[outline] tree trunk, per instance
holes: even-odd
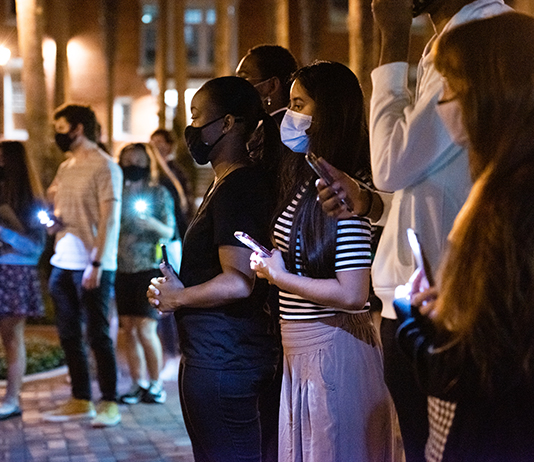
[[[67,48],[69,37],[69,10],[66,0],[54,0],[51,4],[52,11],[50,16],[54,18],[54,25],[53,29],[54,39],[56,43],[56,66],[54,92],[54,107],[58,107],[69,99],[68,94],[69,81],[68,76],[68,69]]]
[[[374,23],[371,6],[371,0],[349,0],[349,14],[348,19],[349,41],[349,66],[357,76],[360,82],[364,94],[367,107],[368,109],[371,94],[372,86],[370,75],[376,64],[376,59],[374,51]]]
[[[159,90],[158,97],[158,112],[159,128],[166,128],[166,116],[165,93],[167,89],[167,67],[168,61],[167,57],[168,49],[168,20],[169,4],[168,0],[159,0],[159,8],[157,24],[157,43],[156,52],[155,75],[158,85]]]
[[[215,72],[216,76],[222,76],[233,75],[234,71],[231,66],[231,55],[230,51],[231,37],[231,25],[230,23],[229,8],[233,6],[230,0],[217,0],[216,15],[217,18],[215,36]]]
[[[184,28],[185,0],[175,0],[174,13],[174,31],[173,35],[174,39],[174,74],[175,86],[178,96],[178,102],[175,115],[174,126],[177,135],[181,140],[186,124],[186,115],[187,109],[185,103],[185,92],[187,88],[187,57],[184,33]]]
[[[113,153],[113,110],[115,94],[115,65],[115,61],[117,45],[116,29],[118,17],[118,9],[117,0],[102,0],[102,4],[105,46],[106,68],[106,111],[107,145],[109,153]]]
[[[23,59],[22,77],[26,100],[26,124],[29,137],[26,146],[29,157],[33,159],[44,183],[48,184],[55,173],[56,162],[52,162],[53,158],[50,151],[49,140],[50,121],[47,109],[47,99],[42,50],[44,21],[42,0],[16,0],[17,25],[20,53]]]
[[[321,4],[320,0],[299,0],[300,20],[302,43],[301,49],[300,62],[304,65],[309,64],[318,57],[321,32],[321,20],[319,12],[321,11]]]
[[[185,92],[187,88],[187,69],[188,65],[184,31],[185,25],[184,21],[185,7],[185,0],[175,0],[174,7],[174,25],[173,29],[174,45],[174,72],[175,88],[178,94],[178,102],[175,117],[173,121],[173,129],[177,137],[176,160],[179,166],[186,171],[188,178],[192,180],[192,185],[194,188],[195,170],[193,161],[189,153],[184,137],[184,132],[187,122],[186,114],[188,109],[185,102]]]
[[[275,0],[275,16],[274,20],[276,27],[275,36],[277,44],[286,48],[289,48],[290,44],[289,39],[290,35],[289,34],[289,0]]]

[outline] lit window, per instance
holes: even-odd
[[[187,57],[190,72],[209,73],[213,70],[214,60],[216,11],[214,7],[214,0],[189,0],[184,13],[184,38],[187,49]],[[141,42],[140,65],[144,73],[152,73],[155,65],[157,37],[158,5],[154,0],[144,0],[142,6],[140,21],[141,33]],[[171,40],[172,31],[169,31],[169,40]]]
[[[157,35],[156,22],[158,15],[158,8],[156,4],[145,3],[142,7],[142,13],[141,20],[142,24],[141,29],[141,67],[148,70],[153,68],[155,63],[156,49],[156,37]]]
[[[194,9],[188,8],[190,9],[186,9],[184,19],[186,24],[201,24],[203,21],[203,11],[200,9]]]
[[[114,139],[122,141],[130,140],[128,136],[132,134],[132,97],[117,97],[115,100],[113,110],[113,115]]]

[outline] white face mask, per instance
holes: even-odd
[[[294,152],[305,153],[308,151],[309,141],[309,137],[305,130],[310,128],[312,121],[312,116],[295,112],[288,109],[283,118],[280,129],[282,142],[290,149]]]
[[[469,139],[463,123],[463,118],[461,108],[457,99],[446,101],[438,103],[436,109],[438,114],[450,135],[453,142],[458,145],[465,148],[469,148]]]

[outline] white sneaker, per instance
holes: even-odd
[[[148,389],[141,400],[145,403],[155,404],[153,403],[161,404],[165,403],[167,395],[165,390],[160,382],[151,382],[149,389]]]

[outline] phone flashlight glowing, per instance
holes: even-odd
[[[409,228],[408,227],[407,232],[408,240],[417,264],[418,268],[422,271],[431,287],[435,285],[435,282],[432,274],[430,265],[426,257],[417,235],[413,229]]]
[[[266,248],[260,244],[254,239],[245,233],[240,231],[235,231],[234,235],[238,240],[257,253],[262,257],[267,258],[272,256],[272,253]]]

